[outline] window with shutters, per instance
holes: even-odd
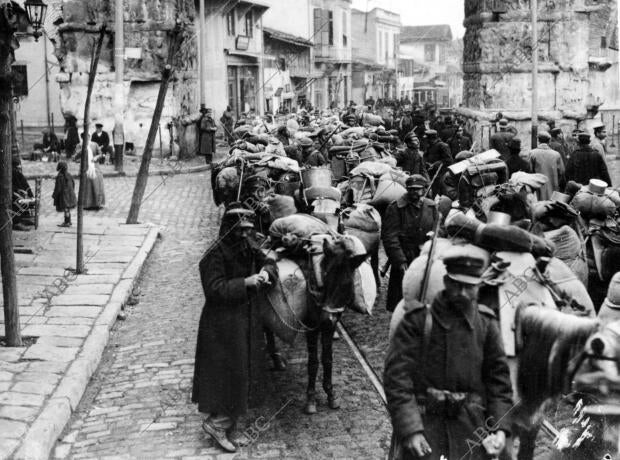
[[[319,8],[314,8],[313,13],[313,21],[314,27],[313,40],[316,45],[322,45],[322,10]]]
[[[315,43],[315,49],[317,50],[318,56],[321,56],[328,52],[326,47],[334,44],[334,35],[333,12],[325,9],[315,8],[314,11],[314,32],[313,39]]]
[[[253,37],[253,30],[254,26],[253,19],[253,14],[252,9],[245,14],[245,35],[249,37]]]
[[[333,13],[330,9],[327,13],[328,29],[328,44],[333,46],[334,42],[334,30],[333,17]]]
[[[235,36],[235,11],[233,8],[226,16],[227,30],[227,34],[230,36]]]
[[[389,44],[388,31],[384,32],[384,41],[385,45],[384,52],[384,62],[388,61],[388,54]]]
[[[427,44],[424,46],[425,54],[425,61],[428,62],[434,62],[435,60],[435,44]]]
[[[399,34],[395,34],[394,37],[394,43],[393,56],[394,58],[398,58],[399,50]]]

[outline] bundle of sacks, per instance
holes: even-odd
[[[281,257],[294,261],[303,273],[306,281],[311,280],[317,284],[312,287],[314,291],[321,288],[321,263],[323,256],[323,243],[325,239],[342,238],[350,238],[355,248],[356,255],[368,254],[360,239],[352,235],[337,235],[323,221],[307,214],[298,213],[293,215],[278,219],[273,222],[269,230],[271,241],[271,247],[279,253]],[[365,260],[356,271],[354,282],[354,287],[356,295],[352,308],[359,312],[371,314],[376,296],[376,287],[372,270],[369,263]]]
[[[609,187],[603,180],[592,179],[589,184],[578,189],[574,195],[570,203],[582,216],[585,220],[596,219],[605,219],[614,215],[617,211],[620,204],[620,196],[616,190]],[[579,186],[575,183],[568,185],[568,188],[575,188]]]
[[[361,164],[350,171],[349,179],[339,184],[341,190],[346,191],[345,202],[347,204],[357,203],[361,202],[370,204],[382,213],[390,203],[398,199],[406,192],[405,183],[408,176],[406,173],[385,162],[369,161]]]
[[[276,138],[267,136],[267,142],[254,144],[247,141],[235,141],[227,157],[214,164],[211,171],[212,186],[214,195],[214,200],[217,205],[235,201],[240,187],[243,188],[244,184],[239,184],[242,177],[244,182],[251,176],[262,176],[271,184],[289,183],[296,178],[298,185],[300,168],[298,162],[286,156],[281,142]],[[292,193],[291,189],[283,186],[279,190]]]

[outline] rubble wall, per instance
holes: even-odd
[[[538,53],[539,64],[537,101],[540,123],[544,129],[546,120],[555,120],[557,125],[570,129],[587,118],[586,104],[589,95],[604,97],[596,93],[604,91],[604,86],[594,82],[605,81],[605,74],[589,65],[592,29],[594,20],[601,9],[607,11],[616,0],[602,0],[593,5],[586,5],[583,0],[557,0],[550,2],[539,1],[537,44],[532,42],[530,0],[516,0],[501,2],[506,10],[493,12],[491,1],[465,0],[465,21],[466,31],[464,39],[463,64],[464,79],[462,115],[471,120],[478,135],[484,132],[484,127],[499,111],[516,127],[525,147],[529,146],[531,126],[532,78],[531,73],[533,52]]]
[[[146,140],[159,90],[162,70],[166,62],[171,41],[171,31],[178,17],[184,18],[182,33],[184,40],[176,56],[174,64],[174,76],[168,90],[160,123],[161,137],[165,155],[170,152],[170,138],[167,124],[172,121],[177,128],[175,132],[176,142],[184,146],[183,155],[188,156],[195,152],[195,136],[187,126],[198,114],[198,101],[196,96],[197,64],[197,52],[193,20],[195,16],[194,3],[190,0],[126,0],[124,13],[125,47],[134,49],[135,54],[127,55],[125,61],[124,85],[125,99],[125,141],[134,143],[139,154]],[[104,129],[111,134],[114,124],[114,0],[62,0],[63,23],[58,26],[59,38],[56,44],[56,54],[62,70],[57,78],[61,91],[61,109],[64,115],[73,114],[82,123],[92,51],[96,34],[92,32],[92,27],[105,23],[108,28],[97,71],[90,112],[91,121],[103,123]],[[159,137],[154,147],[159,148]]]

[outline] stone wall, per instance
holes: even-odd
[[[195,138],[185,139],[187,120],[196,117],[199,106],[195,96],[197,75],[197,54],[194,27],[195,8],[193,0],[126,0],[124,13],[125,47],[139,49],[140,57],[129,56],[125,60],[124,88],[125,96],[125,141],[134,143],[139,154],[144,145],[151,122],[161,80],[161,72],[166,62],[171,41],[171,32],[178,18],[182,20],[182,35],[184,39],[174,61],[174,76],[168,91],[161,119],[161,138],[165,154],[169,154],[170,138],[166,125],[172,121],[176,127],[177,142],[186,147],[180,154],[187,156],[195,153]],[[108,29],[101,55],[91,101],[90,121],[103,123],[105,130],[111,133],[114,125],[114,0],[62,0],[63,23],[58,26],[59,39],[56,44],[56,55],[61,67],[61,72],[57,79],[61,89],[61,108],[64,115],[74,114],[82,124],[83,106],[86,96],[91,56],[94,40],[97,34],[92,32],[93,26],[105,23]],[[159,146],[158,138],[155,147]]]
[[[605,13],[616,0],[600,0],[594,5],[584,4],[583,0],[567,0],[539,1],[538,28],[538,43],[532,43],[530,0],[503,1],[507,12],[500,14],[492,13],[489,2],[474,0],[465,0],[465,27],[463,62],[464,79],[462,115],[474,122],[477,134],[484,131],[483,125],[494,118],[496,113],[501,112],[518,128],[525,147],[529,146],[531,119],[532,80],[531,73],[533,51],[538,53],[539,64],[537,104],[542,127],[546,120],[555,120],[558,125],[570,129],[587,118],[586,105],[588,95],[599,90],[599,86],[594,87],[591,82],[597,81],[599,69],[594,69],[588,65],[593,21]]]

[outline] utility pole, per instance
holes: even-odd
[[[115,171],[123,172],[123,158],[125,141],[124,138],[124,118],[125,104],[124,81],[124,0],[115,0],[115,33],[114,54],[115,76],[114,106],[115,110],[115,123],[113,131],[114,153],[114,157]]]
[[[12,103],[13,105],[11,66],[13,59],[12,43],[15,24],[9,23],[8,19],[14,20],[10,1],[0,0],[0,259],[0,266],[3,289],[3,304],[6,342],[8,346],[22,346],[18,304],[15,262],[13,250],[12,227],[12,132],[11,126],[12,120]]]
[[[44,34],[43,38],[44,62],[45,87],[46,95],[46,103],[47,125],[49,131],[50,129],[50,133],[53,133],[52,124],[50,118],[50,99],[49,76],[48,61],[47,56],[48,58],[47,41],[47,36]]]
[[[532,148],[537,148],[538,123],[537,102],[538,94],[538,4],[538,0],[531,0],[532,32],[532,87],[531,118],[531,142]]]
[[[200,102],[201,108],[206,107],[206,81],[205,77],[206,69],[206,21],[205,0],[199,0],[199,35],[198,39],[199,65],[200,91]]]
[[[172,32],[168,52],[167,62],[162,70],[162,77],[153,116],[142,156],[140,168],[136,180],[129,212],[126,222],[126,224],[137,224],[140,208],[148,180],[148,174],[154,142],[155,142],[164,105],[166,95],[171,78],[174,70],[173,66],[176,59],[176,53],[183,39],[180,28],[180,23],[176,27]]]
[[[86,175],[88,159],[87,151],[90,140],[89,126],[90,122],[90,103],[99,60],[102,46],[106,30],[103,24],[100,29],[99,36],[94,47],[91,60],[88,84],[86,98],[84,108],[84,125],[82,143],[80,169],[80,177],[78,197],[77,216],[77,237],[76,260],[76,274],[82,274],[85,272],[83,252],[83,208],[86,183]]]

